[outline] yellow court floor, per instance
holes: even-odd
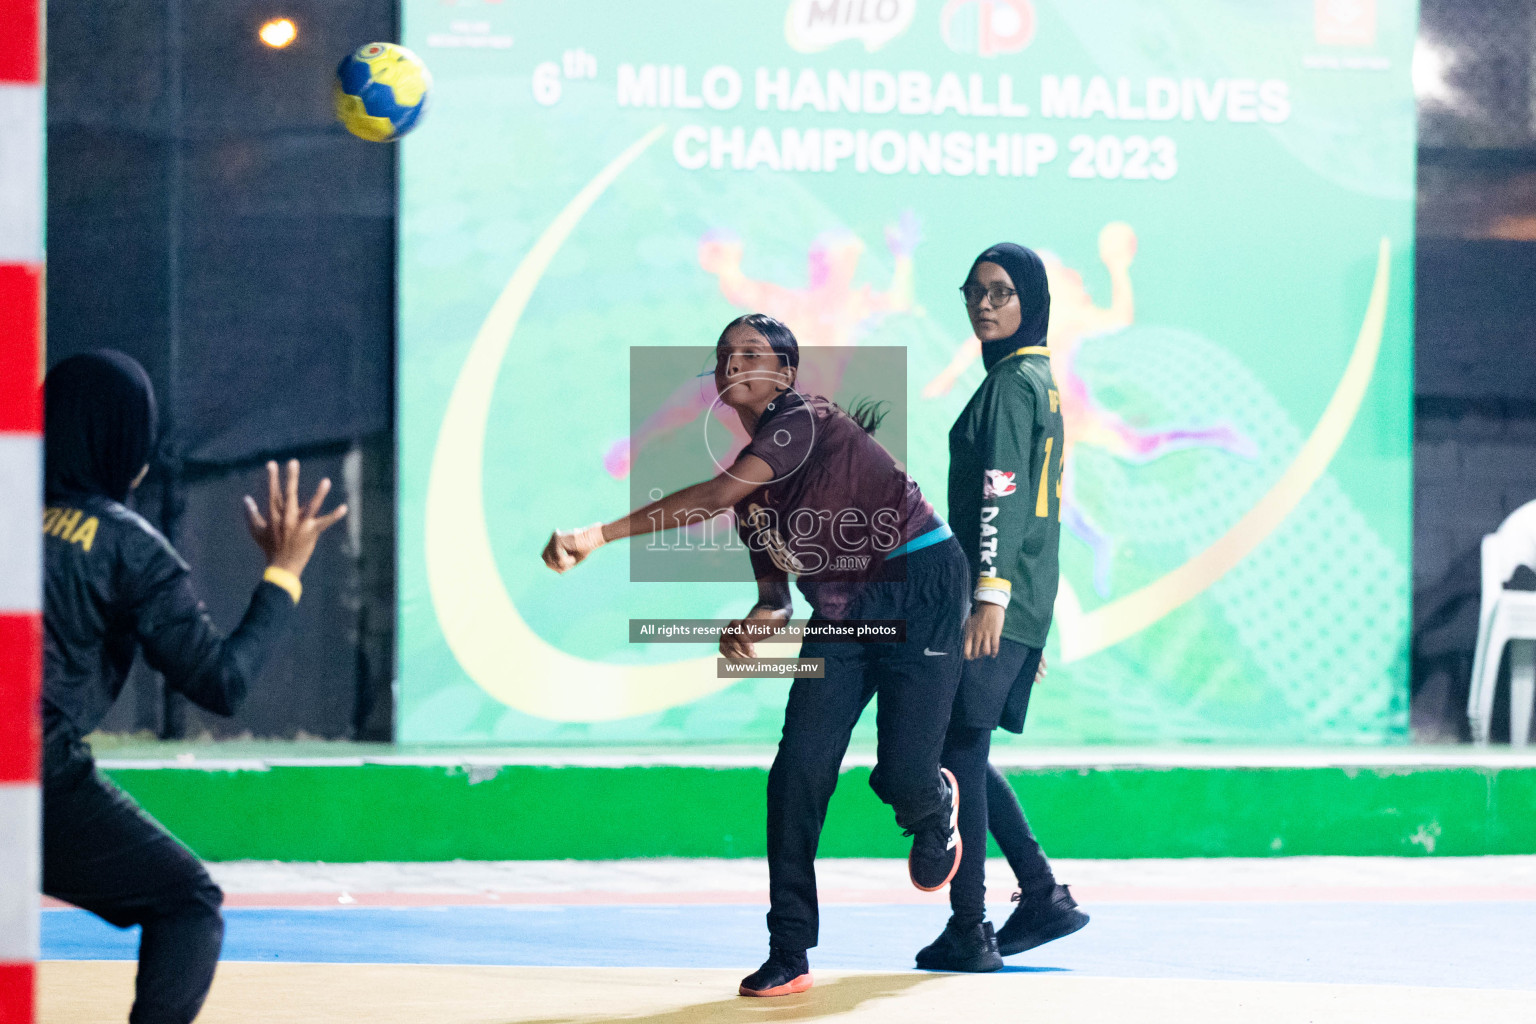
[[[936,1024],[1001,1021],[1041,1024],[1391,1024],[1415,1020],[1474,1021],[1478,1024],[1528,1024],[1536,1019],[1536,991],[1340,984],[1057,976],[1021,971],[975,976],[904,972],[818,971],[816,987],[804,994],[772,1000],[747,1000],[733,995],[740,971],[717,969],[456,966],[223,962],[199,1024],[592,1024],[609,1021],[649,1024],[728,1024],[739,1022],[818,1021]],[[56,961],[40,964],[39,1024],[119,1024],[127,1018],[135,964],[127,961]]]

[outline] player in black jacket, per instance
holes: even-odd
[[[156,407],[150,381],[139,363],[120,353],[104,351],[64,359],[46,380],[46,502],[44,515],[43,888],[47,894],[88,910],[119,927],[143,926],[131,1024],[185,1024],[195,1019],[211,984],[222,941],[221,893],[195,856],[96,770],[85,736],[95,729],[119,695],[136,651],[177,690],[208,711],[227,716],[238,709],[254,676],[293,614],[301,593],[300,577],[321,533],[347,513],[345,505],[319,516],[330,482],[323,479],[309,503],[298,500],[298,462],[288,462],[285,488],[275,463],[269,463],[266,515],[246,497],[248,527],[267,558],[267,569],[238,628],[227,638],[215,627],[191,587],[188,567],[159,532],[123,504],[145,473],[156,434]]]

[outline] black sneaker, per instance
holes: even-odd
[[[939,768],[946,792],[945,803],[940,814],[934,816],[937,824],[909,830],[905,833],[914,837],[909,857],[909,875],[915,887],[924,891],[937,891],[949,883],[958,869],[963,849],[958,827],[959,796],[957,782],[949,769]]]
[[[919,951],[916,957],[916,967],[925,970],[980,973],[998,970],[1004,965],[991,922],[983,922],[971,928],[956,932],[951,922],[932,944]]]
[[[999,952],[1004,956],[1013,955],[1076,932],[1089,923],[1090,916],[1080,910],[1066,885],[1056,885],[1048,898],[1025,903],[1021,901],[1021,893],[1015,893],[1012,899],[1021,902],[997,933]]]
[[[804,951],[785,950],[778,947],[770,947],[770,956],[757,971],[743,979],[739,987],[739,995],[753,997],[773,997],[803,992],[812,987],[813,979],[808,967],[808,959]]]

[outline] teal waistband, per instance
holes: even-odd
[[[909,554],[941,542],[953,536],[953,532],[948,523],[941,523],[941,525],[914,538],[885,555],[887,560]]]

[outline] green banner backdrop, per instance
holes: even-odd
[[[404,0],[405,39],[435,75],[428,114],[403,149],[399,283],[399,739],[404,742],[642,744],[764,742],[778,738],[785,682],[717,680],[712,647],[628,644],[630,617],[735,618],[756,599],[750,583],[633,583],[623,543],[602,550],[566,577],[545,570],[537,556],[550,531],[617,517],[631,506],[630,452],[706,426],[709,406],[681,390],[659,414],[630,417],[631,347],[711,344],[726,321],[750,309],[785,319],[807,346],[894,346],[906,349],[905,461],[942,513],[949,427],[982,375],[957,289],[974,255],[993,241],[1018,240],[1046,257],[1053,300],[1049,345],[1067,420],[1061,595],[1025,742],[1379,743],[1406,737],[1415,117],[1410,72],[1417,5],[1383,0],[753,0],[749,2],[573,0],[547,5]]]

